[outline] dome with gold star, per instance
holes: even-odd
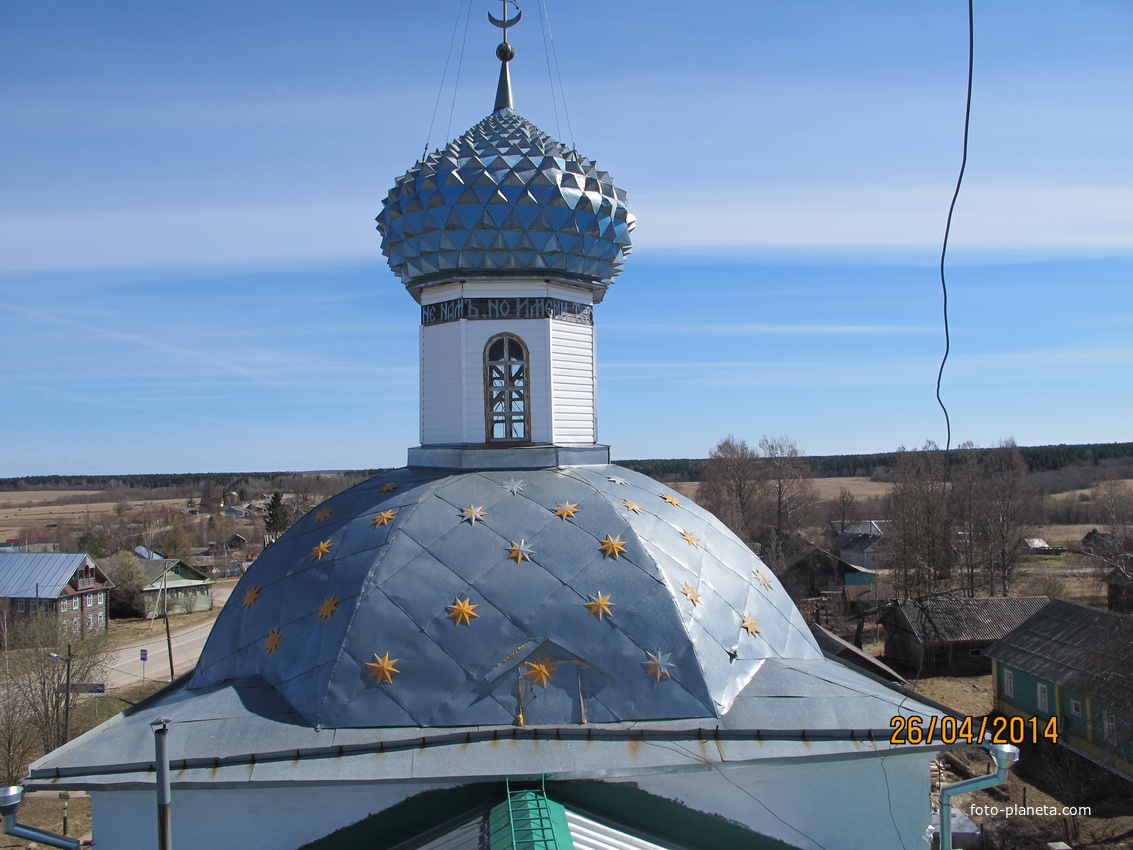
[[[529,470],[486,470],[458,473],[410,467],[380,476],[339,495],[304,517],[251,567],[217,621],[192,680],[192,689],[261,676],[311,725],[323,728],[594,723],[721,716],[767,659],[821,659],[821,653],[794,605],[766,567],[715,517],[649,477],[615,466],[598,465]]]

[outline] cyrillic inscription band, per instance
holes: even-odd
[[[552,298],[462,298],[421,306],[421,324],[426,326],[466,319],[472,320],[503,319],[540,319],[547,318],[584,325],[593,325],[593,307],[589,305]]]

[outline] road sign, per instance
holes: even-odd
[[[143,662],[147,661],[148,653],[147,649],[143,648],[140,651],[140,661]]]

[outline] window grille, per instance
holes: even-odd
[[[489,340],[485,348],[485,377],[487,442],[524,442],[530,440],[528,355],[526,347],[520,339],[510,334],[502,334]]]

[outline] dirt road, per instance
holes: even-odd
[[[111,660],[106,684],[108,689],[119,688],[141,683],[144,679],[169,681],[170,675],[169,656],[164,630],[160,630],[151,638],[133,643],[117,651]],[[172,628],[171,633],[174,674],[181,675],[194,667],[211,630],[214,620],[183,629]],[[232,589],[231,585],[214,588],[214,605],[217,610],[227,602]],[[141,659],[141,652],[144,648],[148,659],[143,663]]]

